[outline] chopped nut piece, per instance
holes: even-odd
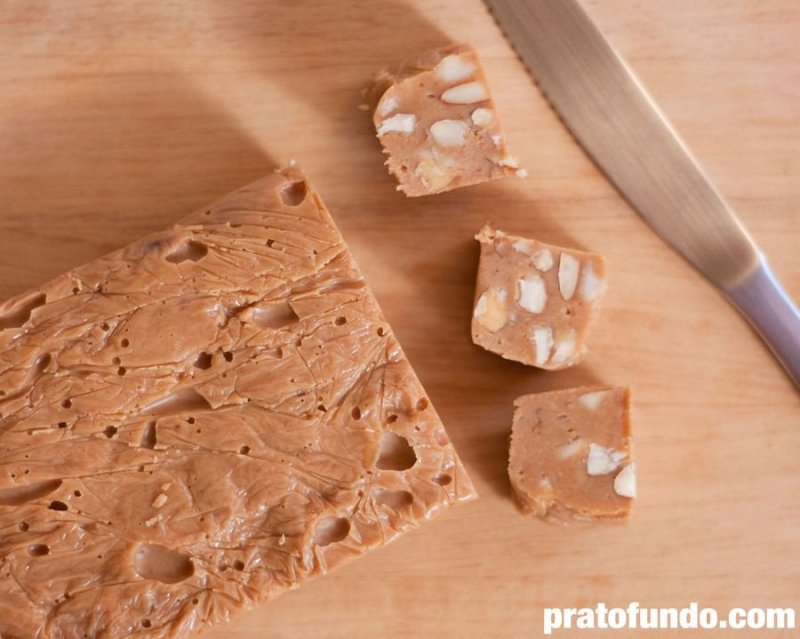
[[[551,364],[558,366],[569,361],[575,353],[576,347],[576,334],[574,329],[569,328],[558,335],[555,340],[555,351],[552,356],[551,360]]]
[[[508,176],[523,177],[525,173],[510,156],[503,139],[484,73],[475,51],[463,44],[435,52],[401,72],[382,75],[376,87],[383,93],[375,106],[373,118],[380,142],[386,155],[389,171],[397,177],[399,190],[410,196],[428,195]],[[449,161],[441,155],[449,156]]]
[[[514,498],[523,513],[561,521],[620,520],[628,517],[635,492],[635,481],[629,415],[629,389],[612,387],[596,387],[555,391],[522,396],[516,400],[511,436],[508,471]],[[580,399],[589,396],[605,396],[603,402],[592,412],[587,412]]]
[[[614,490],[618,495],[629,498],[636,498],[636,492],[635,463],[631,463],[623,468],[614,480]]]
[[[590,443],[587,459],[587,473],[592,476],[608,474],[614,471],[625,458],[626,454],[623,452],[605,448],[595,443]]]
[[[166,494],[161,493],[153,500],[152,506],[156,508],[160,508],[167,502],[168,498]]]
[[[574,294],[577,284],[580,268],[580,263],[571,255],[567,253],[562,253],[560,259],[559,269],[558,273],[559,287],[562,297],[566,300],[570,300]]]
[[[600,404],[608,395],[608,391],[595,391],[597,392],[588,393],[578,398],[578,400],[586,409],[593,411],[597,409]]]
[[[552,253],[547,249],[543,249],[536,251],[533,255],[533,259],[535,267],[538,269],[545,272],[550,270],[553,265]]]
[[[529,275],[518,280],[519,300],[519,305],[524,309],[532,313],[540,313],[544,310],[547,298],[545,283],[539,275]]]
[[[436,67],[436,73],[438,78],[443,82],[447,84],[453,84],[467,79],[476,73],[478,67],[468,54],[452,54],[446,56],[440,61]]]
[[[391,96],[382,102],[380,110],[380,115],[384,117],[389,115],[396,110],[399,106],[399,99],[395,96]]]
[[[535,349],[535,365],[541,367],[549,360],[553,345],[553,340],[552,329],[548,326],[535,328],[533,332]]]
[[[508,359],[547,369],[565,368],[578,362],[585,351],[585,341],[589,326],[605,287],[604,280],[605,271],[603,258],[598,256],[548,245],[533,240],[507,235],[486,225],[476,237],[482,246],[476,286],[476,308],[484,291],[492,288],[511,292],[514,296],[506,320],[489,330],[475,317],[472,326],[473,342]],[[594,296],[592,300],[587,300],[582,292],[587,278],[593,278],[589,285]]]
[[[395,132],[409,134],[414,132],[417,118],[415,114],[405,114],[399,113],[382,121],[378,127],[378,135],[381,136],[391,132]]]
[[[442,93],[441,100],[451,104],[471,104],[488,100],[489,96],[488,92],[484,84],[478,81],[472,81],[448,89]]]
[[[466,123],[458,120],[453,120],[445,119],[434,122],[429,129],[436,144],[443,147],[462,147],[465,143],[466,136],[469,129]]]
[[[476,305],[474,312],[475,319],[488,331],[495,332],[499,330],[506,324],[508,317],[508,312],[506,306],[507,291],[490,288],[481,295]]]
[[[482,107],[474,110],[470,117],[474,125],[483,128],[490,126],[493,120],[493,110]]]

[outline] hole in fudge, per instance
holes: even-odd
[[[166,261],[176,264],[188,261],[197,262],[206,256],[208,252],[208,248],[204,243],[193,240],[187,240],[183,242],[174,250],[165,257]]]
[[[243,571],[245,567],[245,565],[243,561],[239,560],[235,560],[232,565],[233,568],[238,571]]]
[[[0,489],[0,506],[17,506],[42,497],[58,489],[62,484],[62,480],[48,480],[29,484]]]
[[[176,391],[144,407],[141,411],[146,414],[157,415],[166,415],[198,410],[210,410],[211,406],[205,398],[193,388],[185,388]]]
[[[19,302],[5,314],[0,316],[0,330],[21,327],[29,320],[34,309],[44,305],[46,302],[46,295],[41,292],[27,299]]]
[[[38,374],[42,373],[45,370],[52,360],[52,356],[48,353],[44,353],[37,358],[34,365],[35,372]]]
[[[118,430],[116,427],[109,425],[103,431],[106,437],[110,439],[114,437],[117,434]]]
[[[428,399],[423,397],[417,401],[416,406],[417,411],[423,411],[427,409],[429,405],[429,403]]]
[[[62,422],[58,422],[58,428],[64,429],[67,428],[67,422],[61,421]]]
[[[133,557],[134,569],[139,576],[145,579],[150,579],[172,584],[186,580],[194,574],[194,565],[188,556],[158,544],[142,544],[136,550]]]
[[[18,525],[19,530],[22,532],[26,532],[30,529],[30,525],[25,521],[21,521]]]
[[[35,544],[28,547],[28,555],[36,557],[49,555],[50,549],[48,545],[42,544]]]
[[[226,362],[232,362],[234,357],[232,352],[228,351],[224,351],[223,354],[223,358],[224,358]]]
[[[130,342],[127,338],[123,338],[120,343],[123,348],[127,348],[130,344]]]
[[[150,620],[148,619],[143,619],[142,622],[142,627],[147,628],[151,628],[152,624]]]
[[[452,483],[453,477],[447,473],[443,473],[433,477],[432,481],[442,486],[446,486]]]
[[[67,511],[68,509],[67,504],[61,501],[53,501],[49,504],[48,508],[55,511]]]
[[[313,540],[316,545],[325,546],[341,541],[348,536],[350,529],[350,523],[346,518],[336,517],[326,517],[319,520],[315,528]]]
[[[351,414],[352,418],[355,420],[360,420],[362,416],[360,408],[357,406],[352,409]]]
[[[305,181],[299,181],[284,185],[280,190],[280,196],[284,204],[291,207],[298,206],[306,199],[308,191]]]
[[[398,512],[408,508],[413,502],[413,495],[409,491],[403,490],[379,490],[375,497],[375,503],[381,505],[385,505]]]
[[[248,455],[250,451],[250,447],[246,445],[240,448],[239,453],[242,455]]]
[[[400,471],[409,469],[416,463],[417,459],[416,454],[407,439],[395,433],[387,431],[382,435],[379,445],[378,457],[376,465],[378,469],[385,470],[395,470]]]
[[[127,372],[125,367],[119,367],[117,370],[117,375],[120,376],[124,376],[126,373]]]
[[[342,316],[338,316],[335,320],[335,325],[340,326],[344,325],[348,322],[347,321],[346,317]]]
[[[387,418],[387,423],[391,424],[392,423],[396,422],[398,418],[398,415],[394,414],[390,414]]]
[[[63,408],[68,409],[72,407],[72,401],[69,399],[64,399],[66,400],[62,400],[61,405]]]
[[[377,335],[382,338],[385,334],[385,329],[382,327],[378,327],[377,331]]]
[[[299,320],[299,317],[287,301],[278,303],[265,305],[252,308],[249,314],[249,321],[260,328],[270,328],[276,330],[293,323]]]
[[[157,442],[156,422],[152,421],[146,425],[144,430],[143,430],[140,442],[140,447],[148,449],[154,449]]]
[[[193,365],[197,368],[202,370],[206,370],[210,368],[212,364],[212,356],[206,352],[201,352],[197,357]]]

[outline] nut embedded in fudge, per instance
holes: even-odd
[[[465,45],[455,45],[432,53],[406,70],[381,76],[378,91],[383,90],[373,115],[377,135],[388,158],[386,163],[399,182],[398,189],[409,196],[433,194],[510,175],[524,177],[526,173],[508,152],[482,67],[475,49]]]
[[[616,387],[585,387],[522,396],[515,401],[508,471],[514,497],[521,511],[541,518],[567,521],[620,520],[628,517],[636,488],[630,425],[629,389]]]
[[[481,247],[472,322],[472,335],[474,343],[507,359],[550,370],[568,367],[578,362],[585,350],[585,340],[590,322],[605,291],[605,262],[601,256],[546,244],[537,241],[505,234],[486,225],[476,237]]]

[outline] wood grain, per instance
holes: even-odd
[[[293,156],[300,162],[325,197],[475,480],[482,497],[362,560],[204,634],[209,639],[335,637],[533,637],[541,634],[543,606],[624,605],[634,600],[645,606],[797,606],[800,598],[800,464],[800,398],[757,338],[719,296],[632,213],[570,138],[516,60],[479,0],[278,2],[205,0],[53,3],[5,0],[0,9],[0,298],[8,297],[150,230],[155,230]],[[591,0],[587,5],[603,30],[628,59],[752,231],[795,300],[800,298],[800,118],[800,5],[790,0]],[[411,201],[394,191],[366,115],[357,109],[360,89],[376,70],[453,39],[473,42],[482,52],[511,146],[531,176]],[[512,400],[519,394],[598,380],[633,386],[640,495],[629,525],[562,529],[521,518],[510,504],[505,469]],[[584,364],[566,372],[544,373],[502,360],[470,344],[469,315],[478,250],[472,236],[488,218],[501,229],[602,252],[610,261],[611,287]]]

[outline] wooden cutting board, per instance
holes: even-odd
[[[541,635],[543,606],[578,607],[639,601],[644,606],[797,606],[800,599],[800,397],[743,320],[627,207],[573,142],[530,80],[478,0],[285,2],[202,0],[45,3],[7,0],[0,5],[0,298],[6,298],[154,229],[296,157],[325,197],[474,478],[483,499],[450,512],[392,545],[203,635],[208,638],[531,637]],[[590,0],[588,9],[643,79],[752,231],[795,299],[800,299],[800,4],[791,0]],[[360,89],[376,70],[451,40],[475,43],[484,57],[511,147],[531,175],[414,201],[398,194],[384,168],[368,115],[357,109]],[[597,381],[633,385],[640,496],[629,525],[562,528],[524,519],[512,507],[505,470],[512,401],[519,394]],[[472,236],[488,218],[501,229],[603,253],[610,261],[611,287],[584,363],[568,372],[544,373],[500,359],[470,344],[469,319],[478,250]]]

